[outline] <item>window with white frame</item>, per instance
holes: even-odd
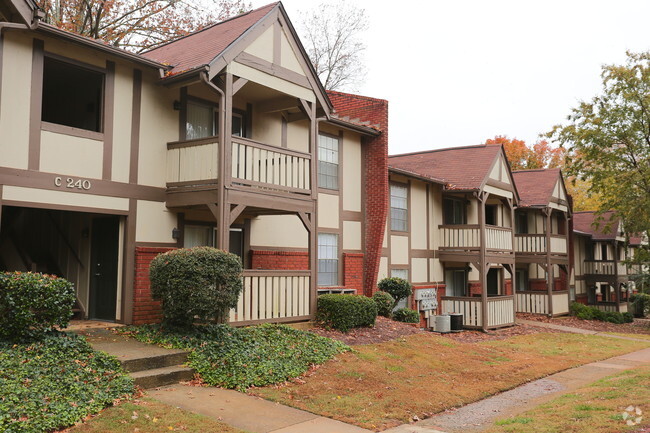
[[[318,146],[318,184],[320,188],[323,188],[335,190],[339,189],[338,169],[339,167],[339,139],[337,138],[325,135],[319,135]]]
[[[466,269],[447,269],[445,273],[446,296],[462,297],[467,295],[468,274]]]
[[[338,235],[327,233],[318,233],[318,286],[334,286],[338,284]]]
[[[396,184],[390,184],[391,226],[391,230],[398,231],[407,231],[408,227],[407,218],[408,220],[408,208],[407,201],[408,191],[406,185]]]

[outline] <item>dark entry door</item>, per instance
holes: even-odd
[[[488,272],[487,277],[487,292],[488,296],[497,296],[499,293],[499,269],[495,268],[491,268]]]
[[[119,235],[119,217],[95,217],[92,223],[90,285],[89,319],[115,320],[117,295],[118,261]]]

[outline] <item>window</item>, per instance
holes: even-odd
[[[98,132],[102,130],[104,80],[105,74],[48,57],[44,57],[42,105],[42,121]]]
[[[446,296],[452,296],[459,297],[466,296],[468,281],[468,277],[466,269],[449,269],[445,271]]]
[[[318,237],[318,286],[333,286],[338,284],[338,234],[320,233]]]
[[[486,205],[485,208],[485,223],[488,225],[494,225],[494,226],[498,225],[497,222],[497,209],[498,209],[497,205]]]
[[[187,225],[184,228],[184,234],[183,245],[185,248],[189,248],[199,246],[215,246],[215,230],[213,226]]]
[[[217,132],[216,115],[215,109],[217,107],[192,101],[187,101],[186,118],[186,139],[189,140],[215,136]]]
[[[516,211],[515,216],[515,229],[517,234],[528,234],[528,219],[526,211]]]
[[[390,185],[391,215],[391,230],[400,231],[407,231],[408,227],[407,220],[408,214],[407,199],[408,191],[406,185],[392,184]]]
[[[455,198],[446,198],[443,200],[444,218],[444,224],[451,225],[466,224],[466,209],[464,200]]]
[[[320,188],[338,190],[339,144],[338,138],[336,138],[324,135],[319,135],[318,146],[318,184]]]
[[[526,269],[516,269],[515,274],[516,291],[527,291],[528,289],[528,270]]]
[[[600,244],[601,248],[601,260],[608,260],[608,251],[607,244],[603,243]]]

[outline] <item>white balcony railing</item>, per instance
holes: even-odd
[[[202,182],[212,180],[216,181],[218,177],[218,160],[219,156],[218,141],[218,137],[212,137],[207,139],[201,139],[182,142],[169,143],[167,153],[166,182],[171,183]]]
[[[544,254],[547,252],[547,239],[545,234],[516,234],[516,252],[521,253]],[[553,254],[567,254],[567,250],[566,237],[563,235],[552,235],[550,239],[550,245],[551,247],[550,252]]]
[[[620,262],[615,262],[612,260],[584,260],[584,274],[612,275],[627,275],[627,268],[625,264]]]
[[[229,321],[235,325],[240,322],[273,321],[308,320],[311,313],[311,296],[310,271],[302,271],[244,270],[243,275],[243,290],[239,298],[237,307],[230,311]]]
[[[483,324],[482,301],[480,297],[442,297],[441,311],[443,314],[450,313],[459,313],[463,315],[463,326],[470,328],[481,328]],[[497,328],[514,324],[514,300],[513,296],[494,296],[487,299],[488,312],[487,325],[488,328]]]
[[[517,300],[517,312],[539,314],[545,315],[550,314],[548,299],[548,293],[540,291],[523,291],[516,294]],[[569,304],[568,291],[554,291],[552,295],[553,309],[553,314],[556,315],[565,314],[569,312]]]
[[[441,243],[440,248],[462,250],[475,250],[480,248],[480,225],[441,225],[439,229]],[[512,231],[510,228],[491,226],[486,226],[485,230],[486,248],[494,250],[512,250]]]

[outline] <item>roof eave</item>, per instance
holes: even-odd
[[[441,180],[430,178],[416,174],[407,170],[400,169],[395,167],[388,166],[388,171],[393,173],[410,177],[430,183],[441,185],[445,185],[445,182]]]
[[[372,128],[343,121],[343,120],[332,118],[330,118],[325,121],[328,123],[338,126],[357,132],[367,135],[374,136],[378,136],[382,134],[382,132]]]

